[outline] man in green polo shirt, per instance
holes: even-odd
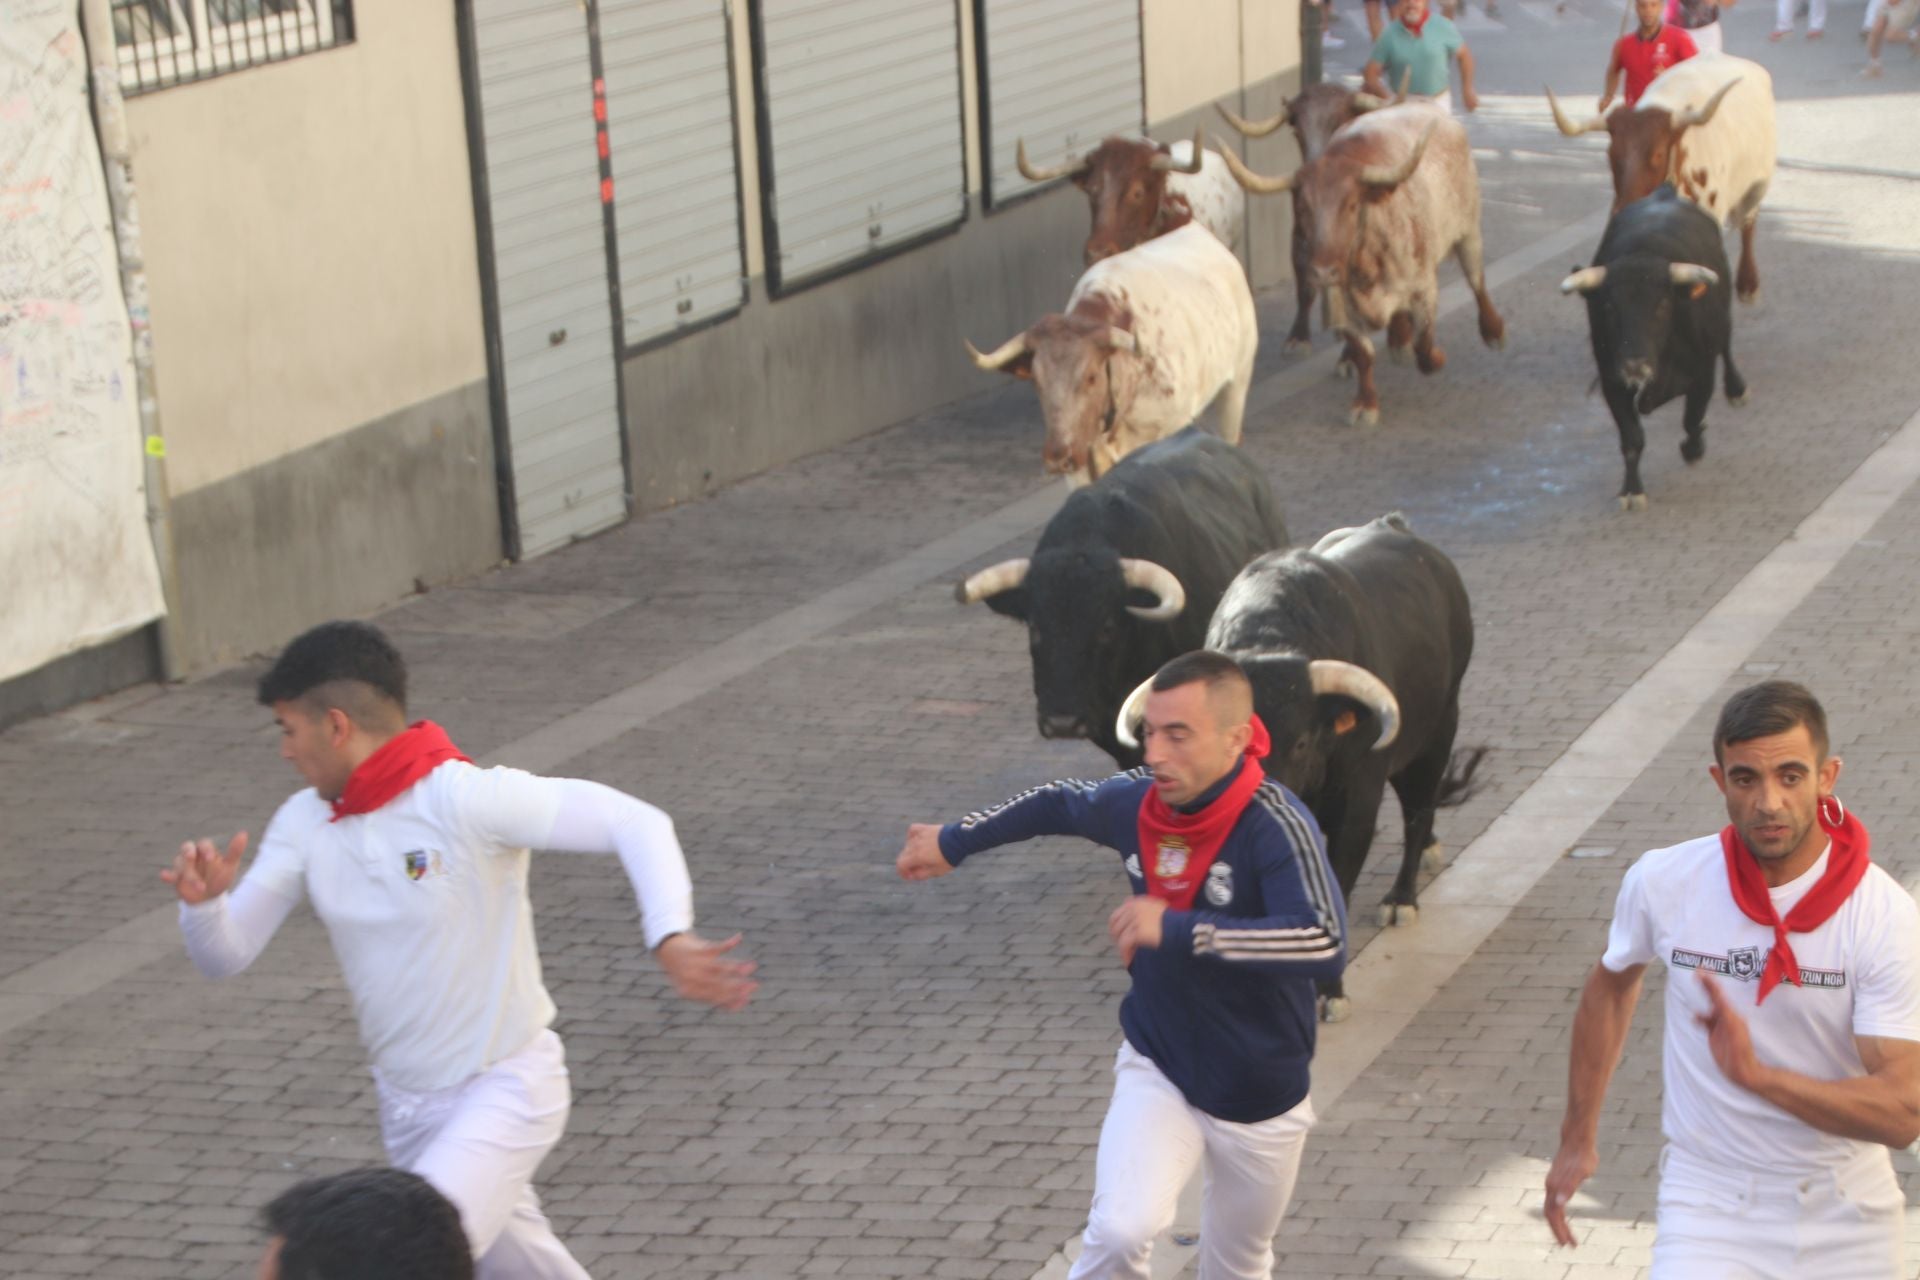
[[[1473,58],[1456,26],[1447,17],[1430,14],[1428,0],[1403,0],[1398,18],[1386,27],[1374,45],[1364,72],[1366,91],[1387,98],[1407,79],[1407,93],[1437,99],[1451,106],[1451,58],[1458,56],[1462,85],[1462,104],[1468,112],[1477,109],[1479,100],[1473,86]]]

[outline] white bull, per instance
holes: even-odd
[[[1758,63],[1720,53],[1708,53],[1677,64],[1656,78],[1633,108],[1619,107],[1607,116],[1574,123],[1548,92],[1557,125],[1567,137],[1605,129],[1610,135],[1608,153],[1615,190],[1614,212],[1668,183],[1722,224],[1740,226],[1742,248],[1735,281],[1739,298],[1751,302],[1761,287],[1752,248],[1755,221],[1777,165],[1774,99],[1769,72]]]
[[[1234,254],[1204,226],[1193,222],[1089,266],[1074,289],[1063,314],[1050,314],[987,355],[966,344],[977,366],[1034,381],[1047,427],[1043,458],[1047,470],[1085,484],[1134,449],[1182,429],[1211,403],[1216,406],[1218,435],[1232,444],[1239,441],[1258,341],[1256,315],[1245,273]]]

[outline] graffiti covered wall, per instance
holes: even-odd
[[[160,617],[163,607],[157,564],[146,524],[141,435],[131,354],[131,331],[121,290],[110,210],[90,112],[86,57],[73,0],[7,0],[7,20],[0,23],[0,680],[22,674],[58,657],[114,638]]]

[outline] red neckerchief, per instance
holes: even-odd
[[[1403,15],[1399,20],[1404,27],[1417,38],[1421,36],[1424,26],[1432,15],[1430,9],[1423,13],[1417,24]]]
[[[1831,839],[1828,866],[1819,880],[1782,919],[1777,913],[1756,859],[1749,853],[1731,824],[1722,831],[1721,838],[1732,896],[1743,913],[1755,922],[1773,928],[1775,941],[1760,977],[1757,1004],[1763,1003],[1772,988],[1784,980],[1801,985],[1800,968],[1787,936],[1791,932],[1809,932],[1823,924],[1843,905],[1869,869],[1869,834],[1856,817],[1843,811],[1839,824],[1829,823],[1823,802],[1817,821]]]
[[[1182,813],[1165,803],[1154,786],[1148,789],[1140,807],[1137,826],[1142,874],[1150,895],[1165,900],[1173,910],[1188,910],[1200,885],[1229,833],[1265,778],[1260,761],[1270,753],[1270,737],[1257,714],[1250,719],[1252,734],[1237,776],[1221,794],[1195,814]]]
[[[423,720],[408,727],[368,756],[351,774],[339,798],[333,802],[333,820],[374,811],[387,804],[447,760],[469,761],[438,724]]]

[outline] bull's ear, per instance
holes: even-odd
[[[1033,376],[1032,367],[1032,354],[1030,350],[1022,353],[1001,367],[1000,371],[1006,374],[1022,380],[1032,380]]]
[[[1357,729],[1363,731],[1374,720],[1367,709],[1355,700],[1340,694],[1322,694],[1317,699],[1318,718],[1325,731],[1337,738],[1346,739]],[[1377,727],[1372,732],[1363,732],[1362,736],[1372,737]]]
[[[1028,594],[1024,586],[1012,588],[984,597],[982,602],[995,612],[1024,622],[1028,619],[1029,607]]]

